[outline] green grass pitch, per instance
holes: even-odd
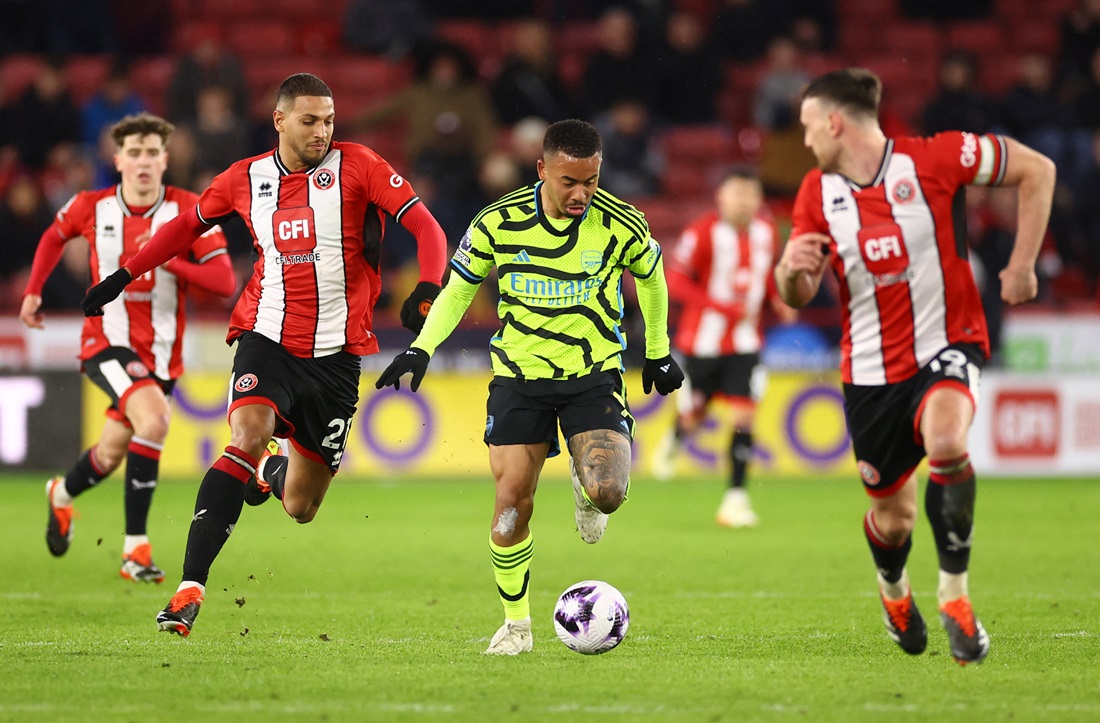
[[[930,625],[929,651],[918,657],[905,656],[884,634],[869,553],[860,528],[866,501],[857,481],[755,477],[752,492],[763,525],[755,530],[721,530],[712,521],[723,483],[717,478],[659,483],[639,476],[601,543],[587,547],[572,530],[572,492],[566,479],[547,475],[536,499],[531,594],[535,652],[506,660],[480,654],[503,618],[486,552],[493,484],[487,479],[384,481],[338,477],[314,523],[297,526],[275,502],[246,510],[213,571],[202,612],[189,640],[155,632],[154,616],[175,591],[197,480],[163,480],[154,503],[150,531],[157,561],[170,575],[163,586],[129,584],[118,576],[122,526],[121,489],[117,475],[79,499],[74,544],[66,557],[54,560],[45,549],[43,477],[4,473],[0,493],[0,721],[274,721],[543,721],[1092,721],[1100,719],[1100,480],[980,479],[970,593],[993,642],[986,662],[962,668],[951,660],[935,608],[936,567],[931,532],[921,514],[909,567],[915,593]],[[569,584],[587,578],[605,579],[621,589],[631,606],[631,629],[622,646],[602,656],[586,657],[567,650],[555,638],[550,615],[556,596]]]

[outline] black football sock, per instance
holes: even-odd
[[[245,486],[254,473],[257,461],[236,447],[228,446],[223,454],[206,473],[199,488],[195,506],[195,512],[189,530],[183,567],[183,580],[206,584],[211,566],[232,532],[244,505]]]
[[[74,498],[91,488],[98,485],[109,473],[98,468],[94,456],[95,445],[84,452],[65,476],[64,486],[69,495]]]
[[[898,582],[904,572],[907,560],[912,544],[912,535],[907,536],[905,540],[899,545],[893,545],[889,543],[875,525],[872,509],[868,511],[864,519],[864,530],[878,572],[887,583],[893,584]]]
[[[126,535],[145,535],[149,510],[157,483],[162,445],[153,443],[135,436],[131,439],[128,449],[126,465],[126,476],[124,498],[126,530]]]
[[[747,469],[753,453],[753,437],[751,431],[736,430],[733,436],[730,448],[730,454],[732,474],[730,482],[730,488],[745,488],[747,479]]]
[[[948,573],[957,574],[967,571],[970,553],[976,493],[976,476],[968,457],[965,453],[961,458],[946,460],[930,460],[930,479],[926,489],[925,502],[926,512],[934,534],[939,560],[940,569]]]

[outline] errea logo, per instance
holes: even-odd
[[[268,198],[273,196],[272,187],[270,183],[265,181],[259,185],[258,189],[257,197],[262,198]]]

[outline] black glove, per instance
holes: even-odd
[[[397,355],[391,363],[383,372],[375,383],[376,389],[381,389],[386,386],[392,385],[396,391],[400,389],[400,378],[406,373],[412,373],[410,385],[411,391],[416,392],[426,372],[430,359],[429,355],[425,351],[418,348],[411,347],[405,351]]]
[[[85,317],[101,316],[104,314],[102,307],[119,296],[132,279],[128,271],[124,268],[120,268],[88,290],[87,294],[80,304]]]
[[[681,387],[685,377],[675,360],[670,354],[660,359],[646,359],[643,366],[642,373],[643,391],[648,394],[654,386],[660,395],[666,395]]]
[[[441,290],[440,286],[435,283],[420,281],[402,305],[400,312],[400,318],[402,325],[415,333],[419,333],[423,327],[424,322],[433,302]]]

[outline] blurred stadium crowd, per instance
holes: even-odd
[[[1005,132],[1049,155],[1060,168],[1055,210],[1041,263],[1041,304],[1096,309],[1100,254],[1100,0],[614,0],[81,0],[9,0],[0,9],[0,310],[15,314],[39,236],[72,193],[117,182],[105,129],[122,116],[145,108],[176,123],[166,182],[198,191],[230,162],[274,147],[273,94],[284,77],[299,70],[317,73],[333,88],[337,109],[336,136],[371,145],[408,177],[456,244],[472,215],[502,193],[534,179],[545,124],[567,117],[584,117],[600,127],[606,148],[601,185],[645,211],[656,239],[671,243],[689,221],[712,206],[712,188],[731,163],[757,165],[768,190],[769,207],[782,227],[799,180],[812,163],[797,120],[798,92],[809,77],[848,64],[870,67],[885,81],[883,124],[888,135],[924,134],[946,129]],[[970,241],[994,336],[1000,312],[996,274],[1007,258],[1015,224],[1014,194],[973,188],[968,195]],[[75,309],[87,284],[87,252],[72,243],[43,295],[46,309]],[[394,223],[383,263],[398,267],[416,256],[413,244]],[[231,252],[242,275],[251,264],[248,234],[229,225]],[[492,299],[482,299],[471,315],[492,325]],[[199,311],[224,308],[222,299],[199,300]],[[389,272],[394,298],[400,299],[401,276]],[[379,319],[393,321],[396,309],[381,305]],[[836,322],[824,303],[817,324]]]

